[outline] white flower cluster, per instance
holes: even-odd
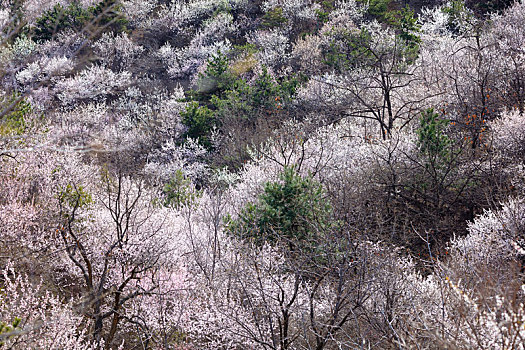
[[[302,70],[306,71],[310,71],[314,73],[321,63],[323,59],[322,54],[321,46],[324,41],[320,36],[314,35],[307,35],[303,38],[299,38],[294,44],[291,56],[298,61],[300,66]]]
[[[226,0],[193,0],[189,1],[173,1],[168,7],[164,7],[159,15],[159,19],[153,22],[164,24],[169,28],[176,28],[183,30],[190,26],[198,26],[201,22],[212,14],[217,10],[227,11],[231,8],[229,2]]]
[[[228,13],[221,12],[217,15],[203,22],[201,29],[192,40],[192,45],[197,45],[208,46],[212,44],[217,41],[224,40],[225,36],[235,31],[236,27],[234,23],[234,19],[232,15]]]
[[[104,33],[100,39],[93,44],[94,53],[107,65],[110,66],[116,62],[122,67],[126,67],[144,51],[144,47],[136,44],[131,40],[126,33],[115,35],[112,33]]]
[[[525,117],[519,110],[515,109],[515,110],[506,111],[502,113],[501,117],[490,123],[493,133],[493,147],[500,153],[501,157],[509,159],[515,156],[519,157],[525,155],[525,125],[524,121]]]
[[[4,36],[3,30],[9,25],[11,21],[10,14],[9,10],[7,8],[5,9],[0,9],[0,25],[1,33],[0,35]]]
[[[162,183],[167,183],[177,171],[182,171],[185,176],[191,179],[201,179],[208,171],[208,166],[202,161],[207,153],[206,149],[193,140],[188,140],[183,146],[177,146],[173,140],[169,140],[164,143],[160,149],[154,151],[148,155],[148,162],[144,168],[145,173]]]
[[[457,238],[452,241],[451,246],[451,250],[460,259],[468,261],[470,268],[475,268],[481,266],[492,266],[490,267],[504,266],[506,262],[511,261],[521,254],[521,250],[525,247],[525,237],[522,232],[525,232],[525,204],[524,200],[519,198],[510,200],[502,205],[504,206],[498,211],[489,210],[474,220],[468,227],[469,235],[463,238]]]
[[[316,18],[316,14],[315,10],[320,8],[319,4],[318,4],[311,0],[266,0],[262,5],[262,9],[266,12],[277,8],[281,8],[284,16],[292,22],[298,20],[313,20]]]
[[[451,34],[448,28],[449,18],[447,14],[439,7],[434,8],[423,8],[421,12],[420,19],[421,24],[422,22],[421,30],[425,35],[432,36],[450,36]]]
[[[284,64],[288,60],[288,56],[287,52],[290,46],[289,39],[284,33],[277,29],[271,30],[259,31],[248,34],[247,41],[252,44],[256,45],[259,49],[257,53],[257,57],[260,63],[269,67],[273,67]]]
[[[61,5],[65,7],[68,5],[69,1],[65,0],[28,0],[23,3],[24,14],[27,21],[31,24],[39,17],[44,13],[56,5]]]
[[[54,77],[62,76],[71,71],[74,65],[73,62],[68,58],[63,56],[61,57],[53,57],[49,58],[45,57],[28,65],[27,67],[16,74],[16,78],[19,83],[23,85],[50,79]]]
[[[452,298],[456,299],[458,306],[462,307],[465,313],[462,320],[462,326],[457,328],[456,332],[458,332],[456,343],[463,348],[497,349],[510,350],[521,350],[525,349],[525,315],[523,303],[516,303],[501,296],[497,295],[490,302],[491,305],[480,305],[480,299],[470,296],[467,290],[466,292],[459,283],[454,283],[447,278],[449,287],[453,292]],[[454,326],[451,322],[444,326],[448,327],[452,335]],[[525,285],[521,285],[522,292],[525,291]]]
[[[131,73],[124,71],[119,73],[115,73],[109,69],[101,66],[92,66],[74,77],[66,79],[57,83],[55,90],[60,100],[66,105],[71,104],[77,100],[88,99],[103,98],[114,93],[117,90],[122,90],[128,86],[131,82]]]
[[[334,4],[335,10],[331,13],[331,17],[336,17],[342,15],[347,16],[353,21],[361,19],[366,12],[368,8],[368,3],[359,2],[358,4],[356,0],[336,0]]]
[[[72,303],[63,303],[59,298],[44,289],[42,283],[33,284],[29,278],[9,267],[2,271],[3,287],[0,291],[0,323],[10,325],[16,320],[20,320],[17,326],[6,333],[2,333],[2,344],[9,347],[32,348],[55,350],[63,349],[78,350],[95,350],[95,346],[84,339],[88,337],[84,330],[78,330],[78,326],[82,323],[82,316],[74,314]]]
[[[139,26],[144,23],[147,19],[149,14],[154,10],[157,5],[157,0],[122,0],[121,3],[123,8],[123,12],[128,20],[132,23]]]
[[[168,45],[163,46],[160,53],[166,62],[169,58],[167,70],[169,75],[174,78],[187,77],[193,77],[198,71],[204,67],[208,59],[216,55],[220,52],[226,54],[232,50],[232,43],[227,39],[219,41],[215,41],[208,46],[194,45],[181,49],[173,49]]]
[[[24,58],[28,56],[33,53],[37,46],[37,44],[25,35],[21,35],[16,37],[13,44],[11,45],[11,49],[14,56],[18,59]]]

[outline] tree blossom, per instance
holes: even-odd
[[[47,57],[35,62],[29,64],[28,67],[16,74],[16,78],[19,83],[23,85],[48,80],[52,78],[56,79],[56,77],[65,75],[65,74],[70,72],[73,67],[71,60],[66,57],[57,57],[47,58]]]
[[[115,73],[109,69],[101,66],[93,66],[72,78],[68,78],[57,83],[55,90],[60,100],[67,105],[80,100],[90,99],[100,97],[105,97],[114,93],[116,89],[123,89],[131,83],[131,74],[125,71],[120,73]]]
[[[108,33],[104,33],[100,39],[93,44],[94,52],[104,63],[106,65],[110,67],[126,67],[132,63],[134,59],[138,58],[144,50],[143,46],[138,45],[131,41],[126,33],[116,35]]]
[[[86,331],[78,328],[82,323],[82,317],[76,314],[74,304],[62,301],[44,288],[42,281],[34,283],[28,277],[8,267],[2,271],[3,283],[0,296],[0,320],[8,324],[17,324],[14,329],[0,335],[3,344],[12,347],[56,349],[87,350],[93,350],[97,348],[88,341]]]
[[[289,38],[277,29],[272,30],[259,31],[250,34],[247,38],[248,42],[253,44],[260,48],[260,51],[256,54],[260,62],[270,67],[280,66],[286,63],[288,58]]]

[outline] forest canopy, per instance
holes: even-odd
[[[525,349],[525,2],[506,0],[254,0],[0,0],[0,349],[113,350],[183,350],[488,349]]]

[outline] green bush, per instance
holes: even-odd
[[[321,2],[321,9],[317,9],[315,12],[319,22],[324,23],[328,22],[329,18],[329,14],[334,10],[334,6],[333,1],[325,0]]]
[[[64,8],[61,4],[56,4],[53,8],[47,11],[40,17],[36,20],[36,24],[32,31],[33,39],[37,41],[43,41],[50,40],[55,34],[67,29],[71,29],[75,31],[79,31],[91,24],[95,27],[103,31],[112,30],[110,31],[121,32],[126,30],[127,21],[121,12],[121,6],[114,0],[104,0],[95,6],[84,9],[79,3],[75,2]]]
[[[419,46],[421,42],[421,39],[419,35],[420,31],[420,26],[417,22],[414,11],[407,6],[400,10],[389,12],[386,16],[386,18],[389,23],[396,31],[399,38],[403,41],[407,48],[406,51],[407,51],[406,56],[410,55],[416,57],[419,50]]]
[[[302,177],[292,168],[285,168],[278,182],[269,182],[264,186],[264,191],[259,197],[257,203],[250,203],[242,211],[237,219],[226,218],[227,231],[236,236],[255,243],[261,245],[267,242],[273,245],[283,243],[292,250],[299,249],[311,249],[318,245],[320,241],[324,239],[327,232],[335,226],[332,220],[332,208],[320,183],[309,177]]]
[[[418,144],[420,152],[426,156],[434,164],[442,162],[446,162],[450,159],[451,153],[450,147],[453,141],[447,136],[445,132],[449,122],[448,120],[441,119],[435,111],[431,108],[421,113],[420,122],[420,126],[417,131],[418,137]]]
[[[296,92],[299,83],[299,79],[292,77],[282,81],[280,83],[274,80],[269,73],[266,67],[263,67],[263,71],[256,79],[253,85],[249,85],[242,79],[232,73],[229,66],[230,60],[220,52],[208,61],[206,71],[200,75],[197,84],[197,91],[189,91],[189,98],[204,103],[213,110],[219,110],[222,105],[229,100],[236,100],[238,97],[252,107],[257,108],[262,106],[269,107],[276,104],[269,101],[275,101],[275,97],[289,101]],[[252,46],[248,46],[243,47],[239,47],[239,50],[255,50]],[[282,104],[281,100],[278,104]]]
[[[1,340],[4,339],[8,339],[10,338],[10,334],[20,329],[19,327],[21,323],[21,319],[17,317],[15,317],[13,321],[10,324],[5,322],[0,322],[0,347],[2,347],[5,343]]]
[[[391,1],[389,0],[358,0],[356,1],[364,4],[368,4],[368,14],[378,19],[379,20],[384,20],[386,13],[387,15],[388,7]]]
[[[250,157],[247,150],[249,146],[256,147],[267,139],[272,130],[279,127],[287,117],[290,110],[291,102],[297,88],[299,81],[294,78],[280,82],[275,81],[265,69],[251,85],[239,78],[229,90],[224,92],[223,97],[214,96],[211,101],[220,131],[229,138],[222,148],[222,160],[220,164],[235,168],[240,167]]]
[[[84,189],[83,186],[74,186],[69,184],[59,192],[58,197],[60,204],[64,205],[70,209],[75,208],[83,208],[88,206],[93,203],[92,195]]]
[[[77,3],[73,3],[68,6],[64,7],[60,4],[55,5],[53,8],[45,12],[41,17],[36,20],[36,24],[33,33],[33,39],[39,41],[49,40],[57,33],[65,29],[70,28],[76,31],[80,30],[89,22],[91,15],[89,11],[83,8]]]
[[[194,101],[188,105],[185,111],[181,113],[182,122],[187,128],[186,132],[183,135],[183,137],[190,137],[198,140],[200,144],[209,149],[212,147],[209,137],[217,123],[213,112],[208,107],[204,106],[200,107],[198,102]]]
[[[19,95],[15,93],[8,98],[0,99],[0,114],[6,109],[9,109],[4,115],[0,117],[0,136],[22,135],[26,128],[26,121],[25,117],[32,112],[31,104],[23,98],[21,100]]]
[[[279,83],[273,79],[266,69],[259,75],[251,85],[231,73],[228,64],[229,60],[220,53],[211,59],[205,72],[200,77],[198,82],[199,90],[190,92],[190,99],[195,99],[188,106],[185,112],[181,114],[183,124],[188,128],[183,136],[197,138],[201,144],[208,148],[212,148],[209,138],[211,131],[215,128],[227,133],[232,130],[224,130],[224,128],[236,128],[241,126],[253,129],[261,117],[271,119],[287,107],[290,103],[297,90],[300,80],[292,77]],[[246,132],[255,132],[254,130]]]
[[[414,163],[415,168],[411,176],[406,177],[408,186],[402,197],[404,203],[412,203],[421,212],[426,214],[424,220],[431,218],[439,221],[448,216],[451,220],[458,220],[457,214],[466,215],[473,200],[478,201],[482,188],[481,175],[476,167],[466,166],[471,159],[467,149],[462,142],[448,135],[450,120],[444,119],[431,108],[421,112],[420,125],[417,131],[417,142],[418,150],[417,159]],[[449,225],[445,221],[432,223],[436,227]],[[459,225],[458,221],[453,225]]]
[[[365,29],[359,30],[344,30],[332,31],[329,35],[331,38],[329,45],[323,51],[324,63],[331,67],[336,69],[339,71],[344,71],[374,60],[374,58],[369,48],[371,46],[372,38],[371,34]]]
[[[262,26],[269,28],[278,27],[287,22],[287,18],[283,15],[283,11],[282,7],[276,7],[266,12],[262,19]]]
[[[216,158],[218,166],[227,166],[234,168],[240,167],[248,157],[247,146],[264,142],[270,130],[275,129],[286,116],[301,80],[294,76],[278,81],[274,79],[265,67],[259,75],[250,84],[233,72],[236,68],[230,68],[230,59],[220,52],[209,60],[205,72],[200,74],[197,84],[198,89],[189,92],[185,100],[190,102],[185,112],[181,113],[182,123],[188,128],[182,137],[190,137],[198,139],[201,145],[211,150],[210,134],[216,128],[228,140],[220,145],[220,158]],[[244,46],[238,50],[254,50],[252,46]]]
[[[185,177],[181,170],[177,170],[172,177],[169,182],[165,184],[162,190],[164,198],[163,203],[164,206],[173,208],[178,209],[185,206],[191,206],[195,201],[198,196],[198,192],[193,191],[191,187],[191,181]]]
[[[292,77],[279,83],[274,80],[264,67],[262,72],[256,79],[252,85],[247,84],[243,79],[238,79],[223,94],[223,99],[215,95],[211,101],[220,121],[226,118],[243,119],[256,119],[261,116],[261,113],[271,113],[284,108],[290,103],[297,90],[299,83],[299,79]]]
[[[220,96],[235,83],[236,77],[230,72],[229,67],[230,59],[220,51],[208,60],[206,69],[204,73],[199,75],[199,79],[197,85],[198,90],[196,92],[192,92],[193,97],[201,101],[208,101],[214,95]]]
[[[92,17],[95,21],[96,25],[104,28],[104,31],[108,30],[115,32],[123,32],[127,30],[128,21],[125,17],[122,11],[122,6],[118,0],[103,0],[95,6],[89,8]]]

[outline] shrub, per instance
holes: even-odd
[[[218,163],[235,168],[240,166],[249,158],[247,146],[257,147],[264,142],[271,132],[280,126],[284,120],[289,117],[291,102],[299,83],[299,79],[293,78],[279,82],[275,81],[264,68],[263,71],[251,85],[239,78],[230,90],[225,91],[222,98],[214,96],[211,101],[222,134],[226,136],[221,149],[222,160]],[[222,163],[223,159],[227,163]]]
[[[93,203],[93,199],[90,193],[85,190],[83,186],[74,186],[69,184],[59,192],[58,197],[60,203],[68,208],[83,208],[88,206]]]
[[[103,0],[95,6],[89,8],[92,18],[96,19],[96,24],[101,27],[105,30],[116,32],[123,32],[127,30],[128,21],[122,12],[122,7],[118,0]]]
[[[226,147],[231,151],[221,150],[222,160],[228,159],[228,166],[238,167],[247,157],[246,146],[253,143],[258,144],[263,141],[268,134],[260,129],[274,129],[278,126],[297,91],[300,82],[298,78],[292,77],[279,82],[272,77],[265,67],[255,79],[251,85],[231,72],[228,58],[220,53],[210,60],[206,70],[200,77],[198,82],[199,90],[190,92],[188,99],[197,100],[191,102],[186,111],[181,114],[183,124],[187,126],[189,130],[182,136],[197,138],[200,144],[211,150],[210,134],[215,127],[228,138]]]
[[[279,83],[274,80],[269,73],[264,67],[262,73],[257,77],[252,85],[248,85],[244,80],[238,79],[223,95],[223,99],[216,96],[211,101],[217,111],[217,114],[221,120],[225,118],[246,119],[257,119],[261,112],[267,112],[264,114],[270,114],[283,108],[286,104],[290,103],[297,90],[299,80],[294,77],[290,78]]]
[[[437,158],[446,161],[450,156],[450,151],[451,139],[444,133],[449,122],[449,121],[440,118],[438,114],[433,111],[435,110],[431,108],[421,113],[420,126],[417,132],[418,136],[419,151],[434,160]]]
[[[447,26],[450,31],[455,34],[459,34],[465,27],[468,23],[472,22],[473,16],[472,11],[466,7],[464,0],[454,0],[449,2],[442,8],[442,12],[448,16],[448,21]]]
[[[344,29],[340,30],[335,30],[329,33],[330,39],[328,46],[324,48],[323,53],[325,64],[340,71],[344,71],[353,68],[370,60],[374,60],[368,47],[371,45],[372,39],[371,35],[367,29],[364,28],[360,30],[348,30]]]
[[[244,45],[238,45],[234,47],[235,61],[231,65],[230,70],[232,74],[238,77],[244,74],[252,71],[258,65],[258,61],[256,57],[257,47],[253,44],[248,43]]]
[[[19,135],[23,134],[26,128],[26,122],[25,117],[32,112],[31,104],[27,102],[23,97],[21,100],[19,94],[13,94],[8,98],[0,99],[0,136]],[[3,116],[4,109],[7,109]]]
[[[83,8],[77,3],[73,3],[68,6],[64,7],[60,4],[55,5],[53,8],[45,12],[41,17],[36,20],[36,25],[33,31],[33,39],[39,41],[49,40],[57,33],[65,29],[70,28],[77,31],[80,30],[89,22],[91,15],[89,11]]]
[[[78,32],[90,24],[97,26],[104,31],[110,30],[116,32],[121,32],[126,30],[127,21],[121,12],[121,6],[114,0],[104,0],[95,6],[84,9],[79,3],[75,2],[64,8],[61,4],[56,4],[53,8],[47,11],[40,17],[36,20],[36,24],[33,30],[33,39],[37,41],[44,41],[49,40],[57,33],[67,29],[71,29]]]
[[[197,91],[189,91],[190,98],[201,101],[208,102],[213,95],[223,96],[221,95],[233,85],[236,79],[230,71],[229,66],[230,61],[228,57],[220,51],[215,55],[214,55],[208,60],[205,72],[200,74],[197,84]]]
[[[193,101],[188,106],[185,111],[181,113],[182,122],[187,128],[186,132],[182,135],[185,137],[189,137],[197,139],[199,143],[208,149],[212,147],[209,137],[213,129],[216,125],[216,119],[213,112],[208,107],[204,106],[200,107],[198,102]]]
[[[414,57],[419,49],[421,41],[419,34],[421,26],[417,23],[417,19],[415,16],[414,11],[410,9],[411,8],[407,6],[400,10],[389,12],[386,17],[391,26],[396,30],[400,39],[404,41],[404,42],[407,47],[407,51],[412,51]]]
[[[335,9],[333,2],[328,0],[325,0],[321,2],[321,9],[316,9],[315,11],[317,18],[319,22],[324,23],[328,22],[330,13]]]
[[[265,27],[269,28],[278,27],[287,22],[287,18],[283,15],[283,8],[281,7],[277,7],[272,9],[265,13],[263,17],[262,25]]]
[[[380,20],[383,20],[388,10],[388,7],[391,1],[389,0],[357,0],[358,2],[363,3],[368,5],[368,14]]]
[[[165,184],[162,190],[164,197],[163,205],[167,207],[171,207],[177,209],[186,206],[192,205],[195,201],[198,194],[191,189],[191,181],[187,178],[186,178],[181,170],[177,170],[173,175],[169,182]]]
[[[302,177],[292,168],[285,168],[278,182],[267,182],[264,188],[264,192],[260,195],[256,204],[250,203],[242,211],[237,219],[227,218],[227,230],[238,237],[254,242],[259,245],[266,243],[275,244],[282,242],[288,245],[291,250],[308,247],[311,243],[315,245],[334,224],[331,220],[332,208],[326,197],[325,192],[321,184],[310,177]]]

